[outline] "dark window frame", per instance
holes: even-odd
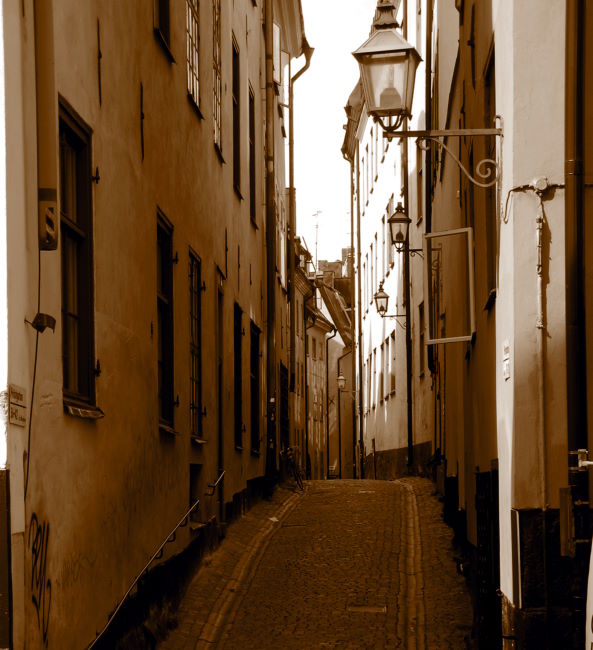
[[[257,187],[256,158],[256,132],[255,109],[255,94],[253,88],[250,83],[249,88],[249,181],[250,203],[250,217],[253,224],[257,225],[257,214],[256,191]]]
[[[170,0],[154,0],[153,4],[154,26],[154,34],[172,64],[176,61],[172,53],[171,46],[171,21]]]
[[[232,82],[231,86],[232,104],[233,136],[233,186],[238,195],[241,196],[241,104],[240,100],[241,90],[241,80],[240,49],[234,34],[232,40]]]
[[[62,342],[62,365],[63,397],[65,405],[76,406],[94,406],[96,398],[95,387],[94,320],[94,287],[92,177],[92,131],[64,101],[59,102],[60,178],[61,288]],[[76,354],[76,379],[72,379],[73,369],[68,368],[68,356],[65,350],[73,348]],[[72,186],[68,189],[66,170],[66,146],[73,154],[73,167],[68,178]],[[66,298],[72,284],[77,288],[74,305],[65,306]],[[66,268],[71,268],[74,261],[76,267],[74,283],[68,283]],[[70,319],[76,321],[76,336],[72,335],[72,328],[65,323]],[[74,254],[67,260],[69,251]],[[66,199],[66,194],[70,194],[70,201]],[[67,205],[74,200],[75,206]]]
[[[173,295],[173,226],[162,211],[157,207],[157,327],[158,371],[157,375],[158,393],[159,426],[164,429],[172,429],[174,425],[174,344]]]
[[[213,5],[213,114],[214,136],[214,145],[219,156],[222,157],[222,37],[221,14],[221,0],[214,0]]]
[[[252,454],[258,455],[260,451],[260,378],[261,374],[260,361],[260,339],[261,331],[252,320],[250,326],[250,388],[251,450]]]
[[[189,255],[189,282],[190,304],[190,433],[191,438],[200,441],[203,437],[203,389],[202,366],[202,307],[201,298],[202,294],[201,265],[201,258],[190,248]]]
[[[243,311],[238,303],[234,303],[234,309],[233,330],[234,348],[233,346],[234,364],[234,434],[235,448],[242,451],[243,445],[243,396],[242,341],[243,332],[242,323]]]

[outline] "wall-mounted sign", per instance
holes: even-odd
[[[26,390],[19,386],[11,384],[9,387],[9,423],[24,427],[26,426],[27,418]]]

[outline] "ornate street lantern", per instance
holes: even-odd
[[[381,316],[385,315],[387,312],[389,296],[383,289],[383,282],[380,282],[379,289],[374,295],[374,299],[377,311]]]
[[[401,124],[403,117],[411,117],[411,112],[416,72],[418,65],[422,59],[417,51],[396,29],[398,25],[395,19],[396,6],[388,0],[379,0],[372,32],[368,40],[352,54],[358,62],[367,112],[374,117],[396,117],[396,123]]]
[[[409,225],[411,220],[406,214],[401,202],[398,202],[394,213],[388,218],[388,222],[391,239],[392,244],[395,246],[397,251],[400,252],[404,249],[406,239]]]

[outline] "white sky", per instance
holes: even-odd
[[[297,234],[303,238],[315,260],[316,223],[318,223],[317,244],[318,259],[340,260],[342,248],[350,245],[350,194],[349,165],[342,157],[341,148],[345,133],[342,126],[347,122],[344,106],[359,77],[358,66],[351,53],[368,38],[377,2],[373,0],[302,0],[306,36],[309,43],[315,50],[309,70],[294,85],[295,127],[295,178],[297,213]],[[303,56],[293,67],[293,74],[297,71],[304,60]],[[319,210],[319,217],[312,216]]]

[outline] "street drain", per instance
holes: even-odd
[[[350,605],[346,607],[348,612],[373,613],[387,613],[387,606],[372,606],[364,605],[358,606],[354,605]]]

